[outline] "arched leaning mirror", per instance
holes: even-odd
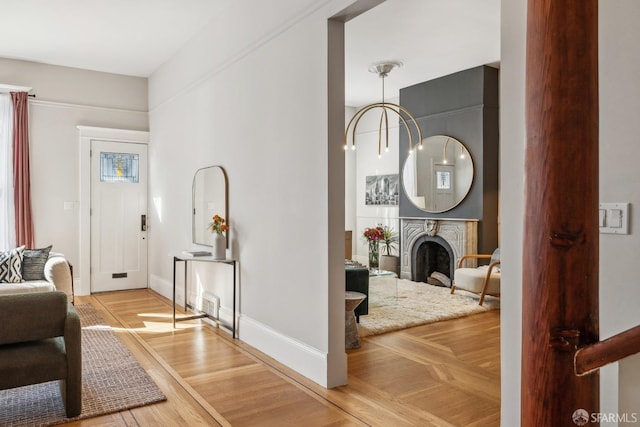
[[[403,168],[402,177],[402,182],[405,193],[414,206],[426,212],[433,213],[439,213],[447,211],[458,205],[467,195],[472,185],[474,174],[474,168],[470,153],[461,142],[452,137],[440,135],[436,135],[423,139],[423,150],[414,150],[408,156]]]
[[[209,229],[209,225],[212,221],[212,217],[216,214],[224,218],[228,222],[228,204],[227,189],[228,187],[226,174],[223,168],[218,166],[212,166],[198,169],[194,175],[192,187],[192,237],[193,243],[201,245],[213,246],[213,234]],[[228,233],[226,233],[227,243],[228,248]]]

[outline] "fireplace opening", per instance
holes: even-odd
[[[454,270],[454,257],[451,248],[447,242],[438,236],[424,236],[421,240],[414,245],[412,265],[413,267],[412,280],[421,282],[450,287],[452,277]]]

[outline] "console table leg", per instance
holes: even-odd
[[[174,257],[173,260],[173,329],[175,329],[176,325],[176,257]]]

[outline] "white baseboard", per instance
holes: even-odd
[[[283,334],[245,315],[240,315],[239,322],[239,338],[243,341],[322,386],[327,388],[327,354]]]
[[[156,275],[150,275],[149,282],[149,287],[156,292],[172,301],[173,295],[173,283],[160,277]],[[183,292],[177,292],[181,289],[176,289],[177,293],[176,299],[179,301],[183,298]]]

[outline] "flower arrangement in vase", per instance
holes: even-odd
[[[369,269],[373,270],[377,270],[379,266],[379,245],[380,241],[384,239],[384,232],[383,227],[378,226],[371,228],[366,228],[363,233],[363,238],[368,242],[369,256]]]
[[[399,257],[393,253],[397,249],[398,243],[398,237],[391,227],[387,226],[382,227],[383,236],[381,243],[383,249],[383,253],[381,256],[379,265],[381,270],[389,271],[393,272],[397,275],[399,272]]]
[[[213,258],[221,260],[226,258],[226,238],[224,233],[228,231],[229,227],[225,222],[224,218],[216,214],[212,217],[212,221],[209,225],[208,229],[209,228],[213,234],[212,254]]]

